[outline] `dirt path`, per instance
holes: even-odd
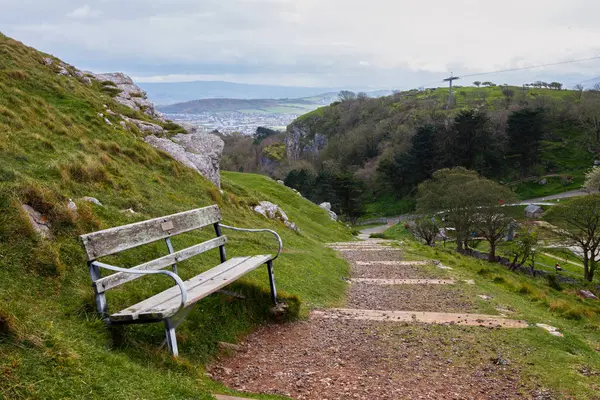
[[[210,375],[235,390],[288,396],[297,399],[511,399],[524,398],[519,380],[519,369],[501,357],[513,345],[502,336],[504,329],[527,327],[527,323],[505,319],[501,316],[477,314],[476,297],[466,284],[446,285],[423,284],[379,285],[361,282],[350,284],[346,309],[316,310],[307,321],[284,325],[266,326],[249,336],[235,355],[221,360],[209,370]],[[399,263],[403,254],[382,241],[370,241],[332,245],[352,264],[352,278],[395,279],[453,279],[452,271],[442,270],[429,264]]]

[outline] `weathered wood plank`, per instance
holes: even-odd
[[[221,218],[219,207],[215,205],[206,207],[171,215],[109,229],[80,236],[89,261],[148,243],[183,233],[219,222]]]
[[[269,260],[272,259],[272,255],[260,255],[258,256],[234,258],[185,282],[185,286],[188,291],[188,300],[185,306],[190,306],[205,297],[232,283],[240,277],[264,264]],[[114,321],[125,321],[139,319],[160,319],[172,316],[178,309],[180,305],[180,293],[178,287],[173,287],[154,296],[128,308],[110,316],[110,319]]]
[[[140,302],[110,316],[111,319],[115,321],[137,319],[137,314],[158,304],[174,298],[180,298],[181,294],[179,289],[176,285],[166,290]],[[238,258],[233,258],[184,282],[187,291],[189,290],[204,280],[209,279],[249,259],[251,257],[236,257]]]
[[[190,247],[131,268],[133,270],[159,270],[190,258],[194,256],[223,245],[227,242],[227,236],[221,236]],[[94,284],[99,294],[122,284],[142,277],[144,275],[122,273],[121,271],[97,280]]]

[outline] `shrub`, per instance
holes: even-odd
[[[557,279],[557,278],[556,274],[548,274],[547,277],[548,285],[552,288],[556,290],[561,291],[562,289]]]

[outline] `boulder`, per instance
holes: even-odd
[[[285,185],[284,181],[282,180],[278,180],[276,181],[278,184]]]
[[[548,181],[545,177],[543,180],[542,178],[539,182],[540,185],[544,185],[548,184]]]
[[[296,224],[290,221],[286,213],[276,204],[266,201],[261,201],[258,205],[254,207],[254,211],[264,216],[269,219],[281,221],[287,227],[292,230],[297,231],[299,230],[296,225]]]
[[[120,103],[133,109],[141,111],[152,117],[160,120],[164,120],[162,114],[157,111],[151,101],[147,99],[147,95],[145,91],[135,84],[131,78],[123,73],[118,72],[116,73],[93,74],[95,79],[101,82],[112,82],[116,88],[120,89],[120,93],[116,95],[115,100]]]
[[[47,239],[51,239],[52,235],[49,222],[46,216],[42,215],[41,213],[34,209],[30,206],[26,204],[22,204],[22,208],[27,214],[29,218],[30,223],[35,232],[37,232],[42,238]]]
[[[95,204],[99,206],[103,206],[101,202],[97,199],[93,197],[86,196],[79,199],[82,201],[89,202]]]
[[[583,290],[583,289],[579,291],[579,293],[583,298],[587,299],[591,299],[598,300],[598,298],[595,294],[588,290]]]
[[[328,212],[329,216],[331,220],[336,221],[338,220],[338,218],[337,214],[333,211],[331,209],[331,203],[327,202],[324,202],[319,205],[319,206]]]
[[[176,135],[170,139],[163,138],[159,138],[153,135],[147,136],[144,140],[150,145],[171,155],[174,159],[195,170],[220,188],[220,163],[222,152],[224,147],[224,143],[218,136],[205,133],[194,133],[192,134],[180,134]]]

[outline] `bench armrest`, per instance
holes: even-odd
[[[267,232],[273,234],[278,242],[278,246],[279,244],[277,255],[272,259],[274,260],[279,257],[283,249],[283,243],[281,238],[275,231],[268,229],[251,229],[235,227],[222,224],[219,223],[219,226],[236,231],[251,232]]]
[[[173,279],[179,288],[181,293],[181,304],[178,310],[179,311],[184,308],[187,301],[187,291],[185,287],[184,283],[180,277],[176,274],[170,271],[162,270],[141,270],[121,268],[100,262],[94,260],[91,264],[95,266],[117,272],[136,274],[140,275],[161,274],[166,275]]]

